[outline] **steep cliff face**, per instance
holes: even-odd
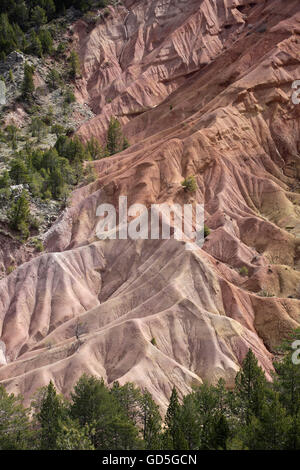
[[[71,205],[46,235],[47,253],[23,265],[0,283],[0,338],[5,343],[7,365],[0,368],[0,378],[11,391],[20,391],[26,396],[52,379],[60,391],[67,393],[83,371],[102,376],[109,383],[131,381],[148,388],[163,409],[174,383],[182,394],[205,379],[214,382],[223,376],[230,385],[248,348],[252,348],[267,374],[272,370],[272,353],[283,335],[300,324],[300,106],[292,102],[292,83],[300,77],[300,8],[298,0],[240,1],[212,1],[149,0],[145,1],[126,1],[92,26],[80,20],[73,26],[83,67],[83,78],[77,85],[77,99],[89,104],[96,116],[81,127],[78,133],[85,139],[93,135],[102,140],[111,115],[119,117],[132,146],[122,153],[93,163],[99,179],[90,185],[74,192]],[[118,204],[119,195],[128,195],[128,203],[204,203],[206,224],[212,229],[202,248],[191,252],[185,250],[184,243],[176,240],[98,241],[95,234],[97,206],[102,203]],[[185,193],[180,183],[189,175],[195,175],[198,187],[195,193]],[[240,275],[241,267],[248,275]]]

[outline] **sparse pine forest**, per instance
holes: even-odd
[[[108,389],[103,380],[92,376],[83,375],[75,385],[69,400],[59,394],[52,382],[35,393],[29,409],[23,406],[21,397],[6,392],[4,387],[0,386],[0,449],[89,450],[258,450],[300,450],[300,368],[292,360],[293,352],[290,345],[296,339],[300,339],[300,332],[296,331],[279,350],[280,360],[274,363],[275,370],[272,382],[267,381],[263,371],[259,366],[255,356],[250,349],[243,362],[241,370],[237,373],[234,388],[227,389],[222,379],[215,386],[204,383],[180,400],[174,386],[165,416],[161,417],[159,409],[148,392],[128,383],[122,386],[117,381]]]
[[[110,3],[109,0],[73,0],[64,0],[60,1],[56,0],[2,0],[0,6],[0,60],[4,60],[9,53],[15,50],[19,50],[27,53],[34,54],[40,57],[44,53],[51,53],[53,40],[51,33],[47,28],[46,24],[65,13],[67,8],[72,7],[81,12],[85,12],[92,7],[104,8]]]

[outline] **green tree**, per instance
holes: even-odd
[[[107,144],[106,142],[107,150],[109,155],[113,155],[123,150],[124,148],[124,138],[120,122],[115,118],[111,117],[107,133]]]
[[[61,422],[63,421],[66,415],[66,412],[63,400],[57,393],[52,381],[50,381],[49,385],[41,389],[33,405],[36,411],[36,416],[40,429],[40,448],[44,450],[55,450],[58,446],[58,437],[62,438]]]
[[[43,53],[47,54],[51,54],[53,51],[53,40],[50,32],[46,29],[41,29],[39,32],[38,37],[40,41],[42,48]]]
[[[34,70],[31,66],[26,63],[24,67],[24,77],[22,85],[22,94],[24,99],[28,101],[32,99],[32,95],[35,89],[33,79]]]
[[[136,388],[134,384],[129,382],[122,386],[118,382],[114,382],[111,392],[113,395],[115,397],[126,414],[127,418],[136,424],[138,423],[140,412],[140,408],[141,394],[140,389]]]
[[[10,142],[12,149],[16,148],[15,147],[16,141],[17,141],[18,129],[16,126],[11,124],[12,125],[8,125],[5,129],[7,136],[7,141]]]
[[[9,174],[10,173],[6,170],[5,170],[0,177],[0,189],[5,189],[10,187],[11,181]]]
[[[32,24],[35,26],[41,26],[47,23],[47,16],[45,10],[39,6],[35,6],[32,11],[31,16]]]
[[[32,136],[37,137],[39,143],[40,141],[41,143],[41,138],[46,135],[47,129],[47,127],[43,121],[43,120],[38,117],[34,117],[31,121],[30,128],[32,135]]]
[[[11,180],[16,184],[24,184],[28,182],[29,178],[28,168],[27,167],[24,161],[20,158],[16,158],[12,160],[11,159],[10,166],[9,175]]]
[[[94,430],[89,436],[95,448],[103,450],[107,449],[111,450],[115,449],[128,450],[137,448],[142,444],[138,437],[138,431],[134,424],[130,421],[114,396],[105,385],[103,380],[99,380],[96,378],[83,375],[75,386],[71,395],[72,401],[70,409],[71,417],[78,420],[81,426],[89,425]]]
[[[145,448],[150,450],[152,449],[156,450],[160,449],[162,444],[161,439],[161,422],[162,422],[158,407],[153,400],[151,394],[146,390],[142,395],[140,400],[141,416],[141,426],[143,434],[144,444],[145,442]]]
[[[49,72],[47,76],[46,81],[50,89],[53,90],[58,89],[61,84],[61,78],[59,72],[55,69],[52,68]]]
[[[261,409],[260,418],[256,418],[253,414],[248,425],[242,426],[238,434],[237,433],[241,449],[258,450],[283,450],[288,448],[289,437],[292,425],[292,419],[287,414],[284,408],[280,403],[278,394],[273,393],[272,398],[264,402]]]
[[[241,370],[238,373],[235,381],[237,398],[240,400],[240,408],[243,420],[247,424],[249,424],[252,416],[259,418],[261,415],[262,407],[264,403],[265,396],[267,389],[267,382],[263,370],[258,365],[258,361],[250,348],[242,364]]]
[[[12,394],[8,394],[5,389],[4,386],[0,385],[0,450],[15,450],[28,449],[34,446],[34,434],[30,424],[29,415],[28,410],[23,407],[21,395],[16,397]]]
[[[197,412],[195,416],[196,424],[200,434],[196,436],[199,443],[199,448],[204,450],[221,449],[226,449],[226,442],[229,436],[229,424],[226,418],[230,416],[230,409],[229,405],[228,394],[225,388],[225,384],[223,380],[220,380],[216,386],[205,383],[196,389],[194,393],[195,407]]]
[[[180,425],[183,433],[187,442],[188,450],[198,450],[201,445],[201,436],[202,422],[199,418],[199,414],[195,392],[184,396],[183,403],[180,415]]]
[[[180,406],[177,393],[175,386],[174,385],[171,395],[170,399],[169,404],[165,418],[165,423],[166,429],[164,437],[166,447],[171,449],[178,450],[183,450],[187,449],[187,443],[182,432],[180,424]]]
[[[45,0],[43,7],[45,8],[48,19],[52,19],[54,16],[56,11],[56,7],[54,1],[52,0]]]
[[[292,426],[290,432],[289,445],[291,449],[300,449],[300,367],[293,357],[297,354],[292,347],[293,342],[298,342],[298,348],[300,344],[300,330],[298,329],[291,334],[280,346],[278,351],[281,355],[281,359],[274,362],[274,366],[276,371],[274,375],[274,389],[279,393],[280,401],[292,419]]]
[[[98,140],[93,137],[87,142],[87,149],[91,156],[92,160],[97,160],[103,158],[103,150]]]
[[[81,427],[78,422],[67,418],[65,421],[60,423],[60,428],[56,440],[56,448],[59,450],[94,450],[94,447],[89,437],[90,433],[94,433],[89,429],[88,425]]]
[[[74,94],[72,90],[73,89],[67,88],[65,92],[64,101],[67,104],[65,105],[69,105],[77,101]]]
[[[34,30],[32,31],[31,31],[29,44],[27,50],[28,48],[28,53],[30,53],[35,55],[38,57],[42,57],[43,53],[43,49],[42,44],[39,37]]]
[[[71,51],[69,59],[69,74],[72,79],[76,79],[77,76],[81,73],[79,57],[76,51]]]

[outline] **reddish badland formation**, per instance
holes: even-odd
[[[77,100],[88,103],[97,116],[78,129],[83,140],[93,136],[103,140],[111,115],[119,119],[132,146],[120,154],[93,163],[98,177],[95,182],[74,192],[71,205],[46,235],[47,253],[21,266],[0,283],[0,339],[5,343],[7,364],[0,367],[0,380],[9,390],[29,396],[39,387],[52,380],[61,392],[68,393],[83,372],[103,376],[107,383],[132,381],[150,391],[161,407],[165,407],[173,384],[183,394],[204,380],[215,382],[222,376],[230,386],[248,349],[252,349],[269,377],[272,369],[272,353],[284,335],[300,324],[300,106],[292,103],[292,83],[300,77],[300,6],[298,0],[202,0],[128,0],[91,26],[81,20],[74,25],[74,35],[82,63],[83,75],[77,86]],[[96,210],[100,203],[118,204],[119,195],[127,195],[129,204],[137,202],[149,206],[154,203],[204,203],[206,224],[212,230],[201,249],[186,251],[183,242],[175,240],[98,240],[94,232],[97,224]],[[180,183],[189,175],[195,175],[198,187],[195,193],[185,192]],[[242,267],[247,267],[248,276],[239,274]]]

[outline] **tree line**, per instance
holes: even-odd
[[[224,381],[220,380],[216,386],[205,383],[195,388],[180,401],[175,387],[173,388],[166,413],[163,420],[156,404],[148,391],[142,390],[131,383],[122,386],[116,381],[111,388],[106,386],[103,380],[92,376],[84,375],[78,380],[68,399],[60,395],[52,382],[39,390],[32,399],[31,407],[27,410],[22,403],[22,397],[7,393],[4,387],[0,385],[0,449],[95,450],[134,450],[138,449],[159,450],[261,450],[285,450],[300,449],[300,366],[292,361],[291,341],[300,338],[299,329],[282,346],[278,352],[281,358],[274,363],[275,370],[272,383],[268,381],[253,352],[249,350],[235,379],[235,388],[226,389]]]

